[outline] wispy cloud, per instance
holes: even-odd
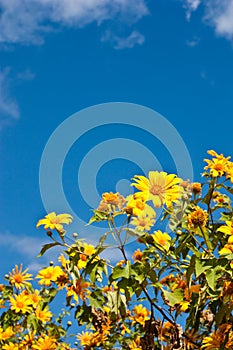
[[[96,22],[98,25],[113,20],[121,21],[130,25],[138,21],[139,19],[148,14],[148,9],[144,0],[113,0],[36,0],[32,1],[24,0],[0,0],[0,8],[1,12],[0,23],[0,43],[7,44],[13,44],[17,43],[26,44],[39,44],[43,43],[45,34],[56,30],[62,27],[82,27],[92,22]]]
[[[192,12],[196,11],[201,3],[201,0],[185,0],[184,2],[184,6],[186,10],[186,16],[187,20],[190,20]]]
[[[228,39],[232,40],[233,38],[233,0],[208,0],[206,4],[206,12],[205,19],[209,24],[213,26],[217,35],[225,37]]]
[[[120,50],[128,48],[132,48],[136,45],[141,45],[143,44],[145,40],[144,36],[140,33],[138,31],[134,30],[127,36],[118,36],[113,33],[109,32],[111,31],[106,31],[105,35],[103,36],[101,40],[104,42],[107,41],[111,42],[111,43],[115,49]]]
[[[32,272],[36,272],[43,266],[48,265],[50,261],[56,262],[61,249],[54,248],[49,251],[41,258],[37,258],[43,244],[49,243],[47,238],[39,238],[31,237],[24,235],[15,235],[9,232],[4,233],[0,233],[0,250],[1,252],[7,249],[7,252],[12,255],[17,257],[17,260],[24,263]],[[16,259],[14,258],[13,264],[17,263]],[[11,264],[10,260],[8,264]]]
[[[20,114],[19,107],[17,103],[11,95],[10,91],[11,81],[12,83],[10,76],[10,69],[8,68],[3,69],[5,70],[0,71],[0,129],[5,125],[9,123],[11,119],[18,119]]]
[[[194,37],[190,40],[187,40],[186,42],[187,46],[192,47],[194,47],[198,45],[200,41],[200,38],[196,37]]]
[[[186,16],[188,20],[190,20],[191,14],[195,11],[202,5],[204,12],[204,22],[213,27],[217,35],[224,37],[231,40],[233,39],[233,0],[183,0],[183,3],[186,10]]]

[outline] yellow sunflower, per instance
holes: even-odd
[[[153,227],[155,223],[155,218],[156,217],[145,214],[141,214],[138,216],[133,218],[131,222],[131,224],[135,226],[138,231],[149,231],[151,227]]]
[[[169,249],[170,245],[171,238],[166,232],[162,233],[159,229],[158,231],[156,231],[151,235],[155,243],[161,246],[167,251]]]
[[[219,227],[217,231],[224,233],[228,235],[233,235],[233,222],[231,221],[226,221],[226,225],[223,225]]]
[[[15,265],[15,267],[9,274],[9,283],[14,286],[18,289],[20,289],[26,285],[30,285],[30,282],[27,281],[32,280],[32,274],[28,274],[28,269],[22,270],[22,263],[19,270],[18,265]]]
[[[28,294],[29,299],[30,298],[32,306],[35,307],[37,307],[38,303],[42,300],[42,298],[39,294],[39,290],[35,290],[34,293]]]
[[[35,345],[32,346],[32,349],[41,350],[56,350],[57,346],[56,343],[56,339],[50,337],[46,335],[47,336],[43,336],[38,339]]]
[[[15,311],[17,313],[22,312],[23,314],[31,311],[31,300],[28,295],[23,294],[19,294],[19,295],[14,294],[14,297],[10,297],[11,309]]]
[[[47,214],[44,219],[39,220],[36,226],[37,227],[44,225],[44,229],[47,230],[48,228],[52,230],[56,229],[58,231],[63,231],[63,225],[61,224],[69,224],[72,222],[73,218],[70,214],[62,214],[56,215],[56,213],[54,212],[50,212],[52,213]]]
[[[218,155],[215,151],[211,150],[208,150],[207,153],[211,155],[213,157],[211,160],[207,159],[204,159],[204,160],[207,164],[208,165],[203,168],[206,170],[210,169],[210,174],[214,177],[222,176],[227,172],[229,164],[229,161],[230,157],[224,157],[223,154]]]
[[[131,317],[134,323],[136,322],[144,326],[146,320],[150,319],[149,318],[150,313],[146,307],[142,307],[144,306],[141,304],[137,305],[133,308],[133,316]]]
[[[231,235],[228,239],[228,243],[224,245],[224,246],[219,252],[220,255],[224,255],[231,254],[233,253],[233,235]]]
[[[126,198],[127,202],[125,209],[124,209],[126,213],[134,216],[147,215],[148,215],[155,218],[156,214],[153,208],[147,204],[146,204],[144,199],[135,197],[138,194],[133,194],[135,195],[130,195]]]
[[[52,282],[55,282],[59,276],[63,274],[63,273],[62,269],[58,266],[52,267],[54,266],[50,266],[46,268],[39,271],[38,276],[37,274],[36,278],[40,279],[39,284],[43,285],[50,286]]]
[[[76,282],[76,286],[72,285],[68,287],[66,287],[67,289],[67,297],[72,296],[77,303],[79,300],[79,296],[81,300],[85,301],[85,298],[86,294],[89,294],[89,292],[87,288],[90,286],[90,283],[85,281],[84,282],[81,276]]]
[[[19,350],[19,346],[16,344],[12,342],[9,342],[9,343],[2,346],[2,349],[5,350]]]
[[[174,174],[167,174],[166,172],[150,171],[149,173],[149,177],[141,176],[136,175],[133,179],[136,182],[131,185],[137,188],[140,192],[136,193],[135,197],[143,200],[144,201],[149,201],[151,200],[156,208],[160,207],[164,204],[171,207],[171,203],[177,201],[181,192],[181,187],[178,185],[183,181]]]
[[[39,306],[35,311],[35,312],[37,319],[43,323],[47,323],[52,317],[52,313],[50,312],[48,307],[47,307],[42,310]]]
[[[13,331],[12,327],[9,327],[4,330],[0,327],[0,340],[6,340],[10,338],[14,335],[14,331]]]
[[[133,340],[132,343],[129,344],[129,349],[132,350],[141,350],[142,348],[140,345],[140,337],[137,337],[136,340]]]

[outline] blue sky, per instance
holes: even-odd
[[[23,262],[36,270],[37,262],[33,258],[40,248],[41,241],[48,241],[41,230],[35,230],[35,223],[46,213],[40,196],[39,169],[43,150],[52,133],[71,115],[85,108],[102,103],[117,102],[127,102],[142,105],[158,112],[168,120],[181,136],[191,156],[195,178],[199,181],[206,150],[212,148],[227,155],[232,154],[233,78],[233,1],[203,0],[133,0],[46,0],[36,0],[28,4],[28,0],[0,0],[1,15],[0,20],[0,146],[1,152],[0,197],[1,201],[0,222],[0,249],[3,257],[0,272],[5,273],[16,263]],[[149,149],[159,161],[165,171],[176,171],[173,159],[164,145],[145,131],[122,125],[114,126],[110,124],[92,130],[74,143],[67,154],[62,171],[64,190],[68,202],[77,215],[85,221],[90,215],[90,207],[82,200],[78,184],[78,170],[84,156],[101,142],[118,137],[133,140]],[[120,181],[142,171],[139,165],[140,161],[125,160],[115,158],[103,164],[96,175],[96,187],[99,192],[113,190]],[[95,184],[88,182],[87,175],[86,191]],[[151,123],[152,134],[159,125]],[[74,225],[72,229],[82,232],[82,228]],[[59,159],[59,152],[54,151],[54,159]],[[51,260],[54,255],[48,255],[46,259]],[[80,119],[80,128],[85,120]],[[92,232],[91,240],[96,239]]]

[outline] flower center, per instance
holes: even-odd
[[[154,195],[159,195],[163,192],[163,188],[159,185],[153,185],[150,189],[150,193]]]
[[[14,277],[15,282],[18,283],[22,283],[23,280],[22,275],[18,274],[17,273]]]
[[[52,276],[53,275],[49,272],[45,274],[44,277],[46,279],[50,279]]]
[[[218,170],[223,170],[224,168],[224,167],[221,163],[217,163],[214,168],[215,170],[220,171]]]
[[[19,301],[17,303],[17,307],[21,309],[24,307],[24,303]]]

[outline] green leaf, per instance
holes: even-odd
[[[175,304],[179,304],[183,299],[184,298],[184,294],[182,289],[177,289],[173,292],[171,292],[164,290],[162,290],[163,293],[165,297],[173,307]]]
[[[122,267],[118,266],[114,267],[112,274],[112,279],[115,280],[119,278],[124,278],[128,279],[130,276],[130,263],[128,260],[125,267]]]
[[[94,222],[100,222],[106,220],[108,220],[109,216],[109,214],[108,213],[97,210],[93,210],[94,214],[90,219],[88,223],[86,224],[88,225],[92,224]]]
[[[204,260],[196,259],[195,269],[196,277],[198,278],[202,273],[211,268],[211,265],[208,265],[206,260]]]
[[[40,252],[37,256],[38,257],[44,256],[43,255],[44,253],[51,248],[55,246],[62,245],[58,242],[54,242],[52,243],[46,244],[42,246],[42,248]]]
[[[219,277],[219,272],[221,271],[215,269],[211,269],[207,271],[206,272],[206,279],[209,286],[213,291],[215,290],[217,281]]]

